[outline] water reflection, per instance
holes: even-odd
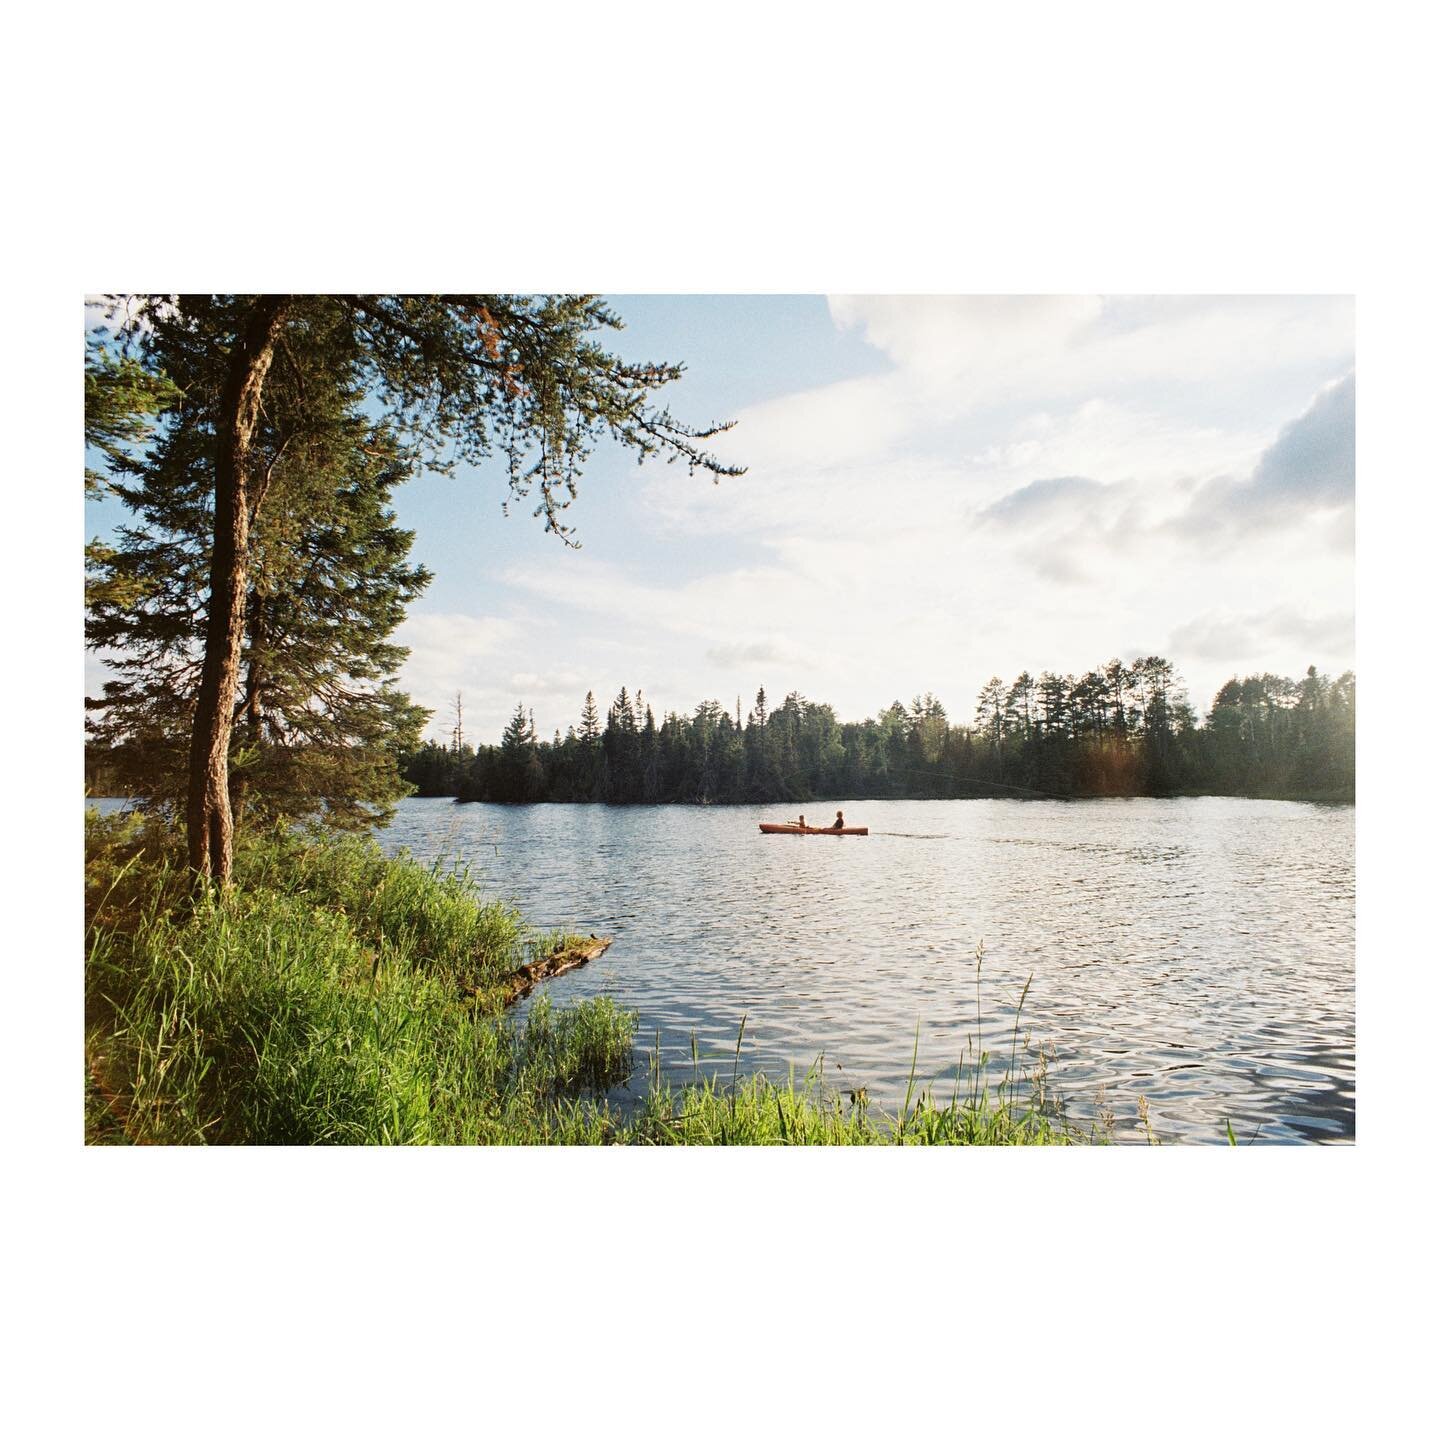
[[[1080,802],[878,802],[854,805],[854,821],[872,827],[869,839],[761,837],[756,828],[776,807],[459,806],[447,800],[408,800],[382,839],[387,848],[466,861],[485,892],[514,900],[531,921],[614,935],[605,960],[550,984],[556,1002],[606,991],[641,1014],[641,1050],[660,1040],[663,1065],[679,1080],[692,1075],[691,1031],[711,1068],[729,1074],[740,1017],[748,1016],[740,1068],[804,1072],[823,1052],[827,1074],[891,1106],[904,1089],[920,1024],[919,1078],[947,1092],[976,1027],[974,947],[983,939],[981,1044],[1008,1055],[1020,988],[1034,974],[1020,1032],[1055,1048],[1050,1073],[1075,1117],[1091,1116],[1101,1086],[1122,1138],[1136,1137],[1136,1099],[1147,1096],[1152,1127],[1164,1137],[1216,1141],[1228,1120],[1241,1140],[1345,1140],[1354,1138],[1354,881],[1352,808],[1210,798]]]

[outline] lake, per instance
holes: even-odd
[[[557,1003],[605,993],[641,1016],[633,1088],[643,1085],[658,1032],[662,1067],[676,1082],[693,1078],[692,1032],[705,1074],[731,1075],[741,1020],[746,1020],[739,1070],[802,1075],[823,1052],[826,1081],[844,1090],[864,1086],[874,1104],[893,1111],[911,1075],[945,1101],[976,1034],[976,947],[982,943],[980,1044],[992,1054],[997,1080],[1010,1054],[1017,1000],[1031,976],[1019,1033],[1047,1055],[1050,1083],[1082,1126],[1110,1112],[1117,1141],[1141,1141],[1136,1102],[1146,1097],[1152,1128],[1161,1139],[1221,1142],[1227,1120],[1241,1142],[1354,1141],[1354,807],[1222,798],[1172,800],[849,802],[846,823],[870,826],[869,837],[760,836],[758,821],[788,818],[782,807],[505,806],[410,798],[379,837],[385,849],[466,864],[485,897],[513,901],[532,924],[614,936],[602,958],[541,987]],[[811,822],[834,815],[812,805]]]
[[[919,1032],[915,1077],[946,1100],[976,1029],[976,946],[984,942],[980,976],[981,1042],[1005,1069],[1021,989],[1033,975],[1020,1026],[1049,1057],[1049,1080],[1081,1123],[1112,1112],[1117,1140],[1138,1140],[1137,1100],[1144,1095],[1158,1137],[1219,1142],[1228,1120],[1241,1143],[1354,1140],[1354,807],[1222,798],[1169,800],[849,802],[846,823],[871,827],[868,838],[760,836],[758,821],[787,818],[783,807],[500,806],[411,798],[380,838],[387,849],[464,862],[487,897],[512,899],[529,921],[615,937],[603,958],[543,987],[557,1004],[603,992],[640,1014],[636,1083],[642,1084],[658,1031],[662,1064],[676,1081],[693,1076],[692,1031],[706,1072],[730,1075],[741,1018],[746,1019],[740,1069],[802,1074],[823,1052],[826,1080],[841,1088],[865,1087],[873,1103],[892,1110],[904,1095]],[[811,823],[834,815],[816,804]]]

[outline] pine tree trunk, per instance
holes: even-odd
[[[187,811],[187,834],[190,865],[197,874],[222,885],[229,882],[232,858],[233,826],[228,785],[228,758],[242,644],[248,563],[250,449],[259,418],[262,393],[288,297],[262,296],[257,299],[238,339],[222,399],[216,458],[214,538],[204,659],[192,733]]]

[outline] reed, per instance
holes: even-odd
[[[222,894],[192,889],[175,832],[154,819],[91,816],[86,821],[86,1138],[90,1143],[407,1144],[1054,1144],[1077,1140],[1040,1089],[1021,1095],[1016,1068],[1019,1009],[1005,1078],[990,1086],[983,1051],[957,1069],[954,1091],[945,1103],[911,1080],[901,1109],[891,1116],[872,1106],[863,1090],[839,1094],[824,1084],[822,1063],[780,1085],[760,1074],[741,1079],[742,1021],[728,1080],[699,1078],[678,1088],[662,1075],[657,1041],[647,1083],[633,1104],[617,1108],[606,1097],[631,1076],[637,1017],[604,996],[558,1008],[542,993],[520,1021],[502,1011],[506,977],[527,960],[566,943],[569,936],[529,929],[512,907],[480,901],[464,869],[384,857],[373,841],[280,831],[247,839],[237,852],[234,886]]]

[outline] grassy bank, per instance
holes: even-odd
[[[384,857],[373,842],[314,834],[252,836],[238,848],[234,887],[223,895],[192,895],[177,834],[152,820],[89,813],[86,820],[86,1139],[91,1143],[584,1143],[691,1144],[1066,1143],[1071,1137],[1026,1085],[986,1083],[981,1069],[942,1101],[912,1090],[898,1116],[875,1115],[863,1097],[828,1090],[817,1073],[778,1085],[760,1075],[732,1078],[672,1086],[654,1064],[637,1106],[623,1113],[604,1102],[605,1092],[630,1077],[637,1018],[604,996],[556,1009],[541,992],[522,1023],[503,1012],[508,976],[565,937],[533,932],[509,906],[480,902],[464,874]]]

